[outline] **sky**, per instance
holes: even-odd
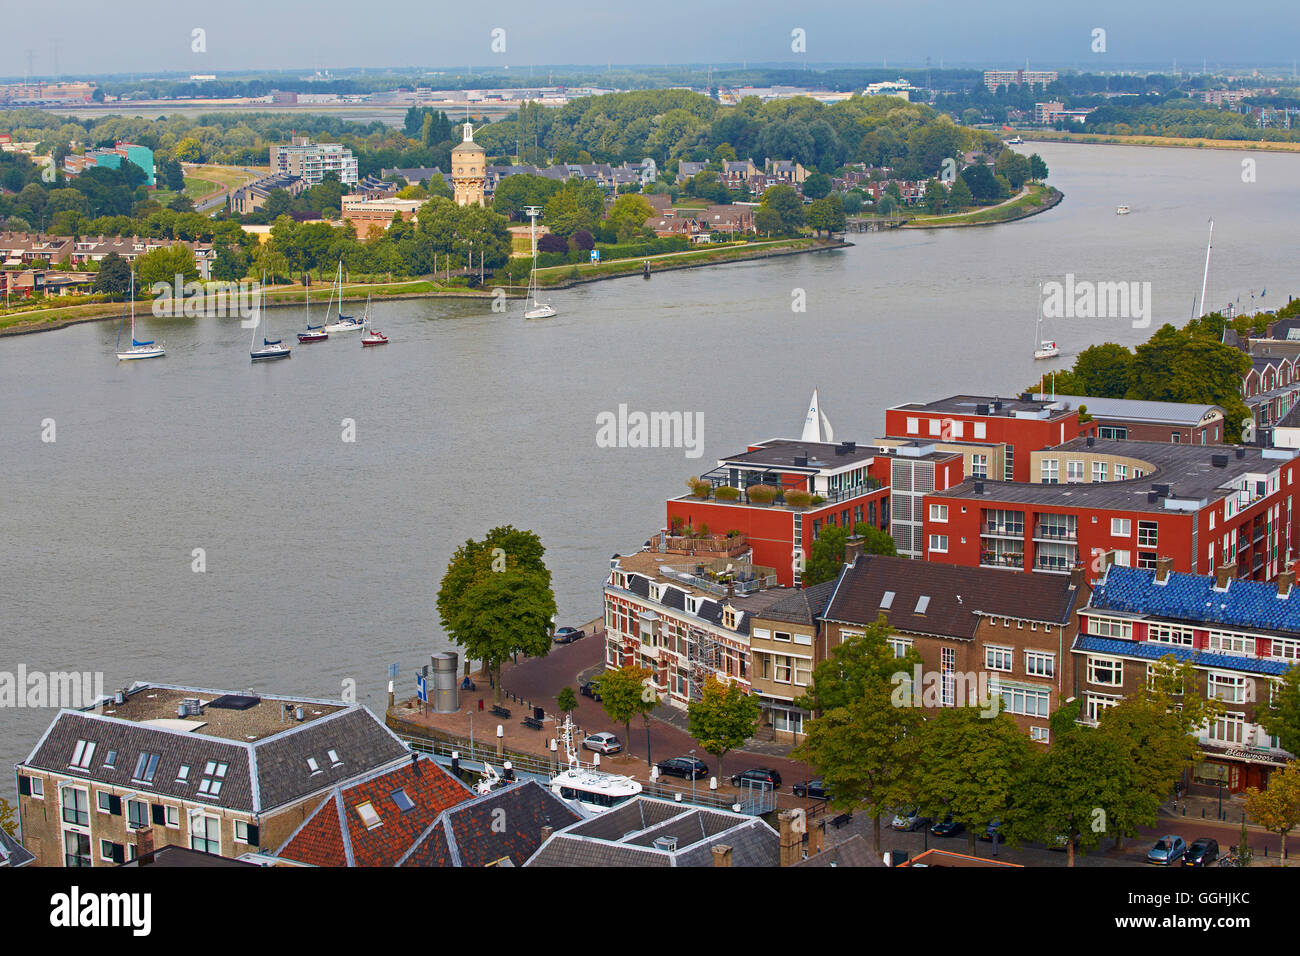
[[[244,70],[418,67],[455,72],[492,65],[522,70],[544,65],[789,63],[924,66],[927,56],[933,65],[999,68],[1030,67],[1091,69],[1171,68],[1175,59],[1183,72],[1219,67],[1290,66],[1300,46],[1300,18],[1294,0],[1254,0],[1237,8],[1217,0],[1094,0],[846,0],[791,3],[787,0],[662,0],[646,5],[617,0],[552,3],[524,0],[450,4],[436,0],[387,0],[373,6],[337,0],[221,0],[215,4],[166,0],[61,0],[53,17],[45,4],[0,0],[0,76],[24,76],[30,55],[34,75],[88,76],[109,74],[210,73]],[[792,50],[794,30],[804,31],[806,53]],[[1093,51],[1097,29],[1104,30],[1105,52]],[[195,51],[194,30],[203,30],[204,51]]]

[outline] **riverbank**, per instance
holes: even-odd
[[[1241,140],[1222,140],[1144,135],[1094,134],[1033,130],[1015,132],[1026,142],[1051,142],[1085,144],[1214,149],[1242,151],[1287,152],[1300,152],[1300,142],[1247,141]]]
[[[693,269],[731,262],[746,261],[850,247],[852,243],[839,239],[818,239],[802,238],[745,244],[714,249],[707,248],[611,262],[559,266],[538,270],[539,280],[546,288],[563,289],[585,283],[643,274],[645,261],[651,262],[651,273]],[[343,302],[362,303],[369,297],[382,301],[429,298],[491,299],[500,287],[508,298],[522,298],[527,290],[523,286],[489,285],[476,290],[461,286],[448,286],[428,278],[393,282],[344,285]],[[124,306],[123,302],[96,302],[0,315],[0,336],[28,334],[64,328],[72,325],[120,318]],[[263,293],[263,305],[268,308],[300,308],[306,300],[301,285],[269,286]],[[311,289],[310,302],[324,306],[332,295],[328,283]],[[137,300],[137,311],[148,312],[152,300]]]
[[[901,228],[907,229],[932,229],[990,225],[1018,221],[1052,209],[1064,199],[1063,193],[1053,187],[1039,185],[1027,188],[1015,197],[997,205],[969,212],[946,216],[922,217],[908,220]]]

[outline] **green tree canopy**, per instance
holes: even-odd
[[[759,714],[759,705],[756,697],[744,692],[738,684],[731,682],[724,683],[712,676],[703,684],[700,699],[688,702],[688,719],[689,733],[705,751],[717,758],[717,773],[720,778],[724,775],[723,760],[727,753],[742,746],[755,731]]]

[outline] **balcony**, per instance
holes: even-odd
[[[991,522],[982,523],[981,536],[998,537],[1019,540],[1023,540],[1024,534],[1024,524],[999,524]]]
[[[1034,529],[1033,537],[1035,541],[1060,542],[1077,542],[1077,527],[1062,526],[1039,524]]]
[[[997,553],[986,550],[981,552],[981,566],[988,567],[997,567],[1023,569],[1024,565],[1024,555],[1020,552],[1009,552]]]
[[[1033,570],[1051,573],[1069,573],[1076,560],[1067,557],[1055,555],[1047,556],[1040,555],[1035,558]]]
[[[698,535],[686,534],[677,534],[667,531],[654,535],[650,540],[650,549],[660,553],[669,554],[690,555],[703,553],[710,554],[724,554],[730,557],[737,557],[749,550],[747,535],[709,534]]]

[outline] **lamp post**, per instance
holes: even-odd
[[[690,771],[691,787],[692,803],[695,803],[695,781],[696,777],[695,758],[696,753],[695,749],[691,749],[690,754],[692,761]]]
[[[473,728],[473,721],[474,711],[471,709],[468,713],[470,721],[470,755],[472,760],[475,747]]]
[[[497,755],[499,759],[503,756],[503,744],[504,732],[503,725],[499,724],[498,723],[496,732],[497,740]]]

